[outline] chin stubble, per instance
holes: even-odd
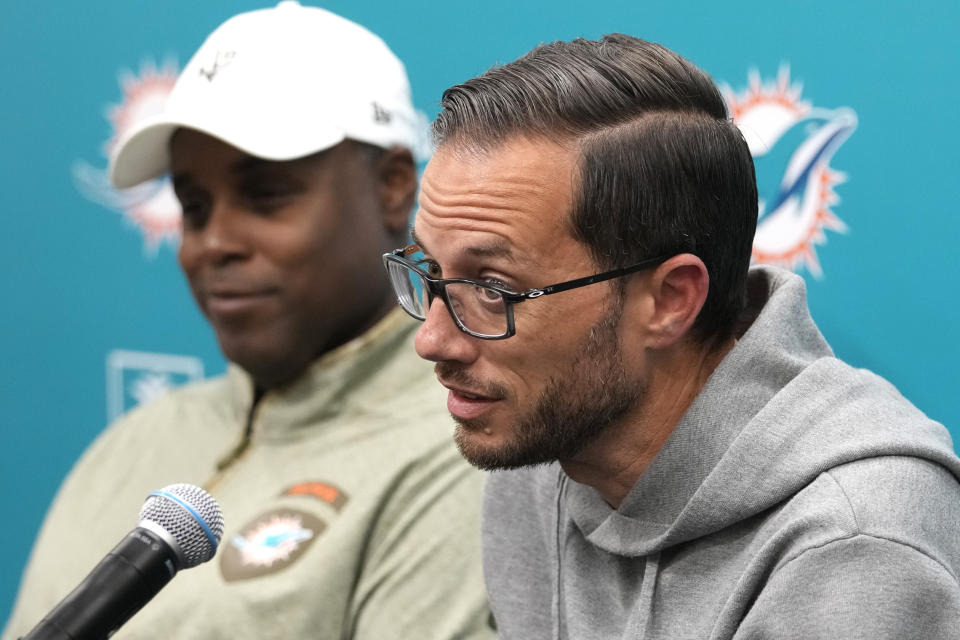
[[[627,379],[616,330],[620,320],[620,306],[616,305],[615,309],[591,331],[583,346],[565,369],[549,378],[534,407],[525,415],[517,416],[513,439],[498,448],[477,446],[470,434],[484,430],[486,418],[459,420],[454,439],[462,455],[473,465],[484,470],[507,469],[548,463],[571,458],[602,434],[607,428],[641,403],[645,392],[643,381]]]

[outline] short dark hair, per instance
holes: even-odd
[[[573,236],[587,245],[600,267],[613,268],[653,256],[692,253],[704,261],[711,280],[707,299],[693,327],[693,336],[701,342],[731,336],[746,299],[746,278],[759,207],[753,162],[742,134],[727,114],[725,103],[709,76],[685,59],[659,45],[621,34],[611,34],[595,42],[582,39],[541,45],[516,61],[498,67],[444,92],[439,115],[432,128],[437,147],[449,144],[485,153],[515,135],[572,141],[579,150],[580,179],[569,220]]]

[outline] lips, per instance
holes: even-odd
[[[277,294],[276,290],[267,288],[218,287],[204,290],[202,294],[205,309],[210,313],[218,315],[231,315],[247,313],[271,301]]]
[[[448,410],[455,418],[470,419],[479,417],[490,411],[492,407],[499,399],[482,395],[471,390],[459,388],[446,383],[441,379],[441,384],[449,389],[447,405]]]

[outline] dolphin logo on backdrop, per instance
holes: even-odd
[[[144,237],[144,247],[148,255],[155,255],[160,245],[166,242],[175,246],[179,240],[180,224],[180,209],[168,177],[155,179],[129,189],[116,190],[109,182],[105,168],[97,168],[84,161],[77,161],[72,170],[75,185],[86,198],[118,212],[139,229]],[[102,147],[103,156],[107,157],[118,140],[138,122],[161,111],[178,75],[177,65],[169,60],[160,67],[149,61],[142,63],[139,76],[128,70],[121,71],[119,80],[123,94],[122,103],[109,106],[106,116],[113,129],[112,134]]]
[[[774,82],[763,82],[757,70],[749,72],[747,89],[737,95],[727,85],[721,87],[730,115],[742,131],[755,162],[759,195],[758,223],[751,262],[779,265],[798,272],[802,266],[817,278],[824,276],[815,247],[827,243],[827,230],[846,234],[848,227],[830,208],[840,202],[833,187],[846,181],[846,175],[830,167],[830,160],[857,127],[857,116],[851,109],[844,107],[833,109],[818,108],[801,99],[801,86],[797,83],[791,84],[789,67],[782,65]]]

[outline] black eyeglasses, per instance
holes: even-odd
[[[383,255],[384,264],[400,305],[412,317],[423,321],[434,298],[439,296],[459,329],[474,337],[491,340],[504,339],[515,335],[513,305],[524,301],[605,281],[657,266],[667,260],[670,256],[650,258],[629,266],[540,288],[529,289],[523,292],[516,292],[496,284],[456,278],[440,279],[432,277],[406,256],[422,251],[418,245],[413,244]]]

